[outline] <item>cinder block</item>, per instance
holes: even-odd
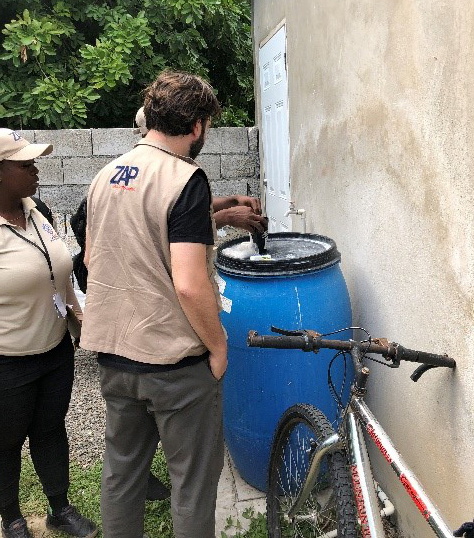
[[[259,198],[261,195],[261,191],[262,193],[260,178],[257,178],[253,179],[249,179],[247,180],[248,184],[248,191],[250,196],[253,196]]]
[[[73,231],[70,225],[70,219],[72,215],[71,213],[54,214],[58,224],[58,233],[66,245],[72,257],[81,250],[77,242]]]
[[[80,251],[80,249],[74,237],[66,236],[61,238],[62,239],[69,251],[71,258]],[[61,236],[60,232],[59,235]]]
[[[64,179],[64,184],[90,184],[99,171],[112,160],[110,157],[95,157],[81,158],[77,158],[63,159]]]
[[[15,131],[19,134],[25,139],[29,142],[32,143],[35,141],[35,131],[33,130],[25,130],[15,129]]]
[[[58,234],[66,245],[70,253],[71,257],[79,251],[80,249],[70,226],[69,221],[71,216],[70,214],[60,213],[53,211],[53,215],[56,221],[57,225],[57,230]]]
[[[30,142],[51,143],[55,146],[54,156],[38,160],[40,183],[39,195],[57,214],[59,228],[72,252],[76,251],[77,247],[69,226],[70,213],[75,212],[82,198],[87,195],[88,185],[102,167],[112,161],[115,156],[129,151],[140,138],[140,135],[134,135],[131,129],[86,129],[80,130],[41,131],[23,130],[20,134]],[[260,192],[258,141],[258,128],[212,128],[209,133],[198,161],[209,177],[213,194],[217,196],[231,196],[237,194],[259,196]]]
[[[249,141],[246,127],[224,127],[219,129],[219,133],[221,138],[221,151],[223,154],[234,153],[247,153],[249,149]]]
[[[244,155],[222,155],[221,160],[221,174],[223,178],[227,178],[250,177],[255,175],[255,159],[250,155],[246,154]]]
[[[72,227],[70,225],[70,220],[73,214],[69,213],[63,216],[65,220],[65,227],[64,232],[65,236],[72,238],[76,238],[75,237]]]
[[[63,185],[59,186],[52,186],[40,187],[39,192],[39,197],[54,211],[62,214],[75,213],[82,199],[87,195],[88,189],[88,185]]]
[[[237,179],[239,180],[219,181],[214,181],[210,183],[211,191],[213,196],[222,196],[243,195],[247,195],[247,179]]]
[[[259,140],[258,135],[258,127],[250,127],[248,129],[249,151],[252,152],[258,152],[258,144]]]
[[[196,161],[205,172],[209,180],[219,180],[221,177],[221,162],[220,155],[213,155],[210,154],[206,155],[199,155]]]
[[[207,134],[206,137],[205,143],[202,149],[201,154],[221,154],[221,143],[220,128],[211,128]]]
[[[39,158],[36,165],[39,170],[39,175],[40,185],[58,185],[63,183],[63,172],[61,158],[53,158],[49,159]]]
[[[104,155],[113,156],[118,156],[130,151],[141,138],[141,134],[134,134],[133,129],[127,128],[115,128],[113,129],[92,129],[92,153],[96,156]]]
[[[66,218],[64,214],[60,212],[58,212],[53,209],[52,208],[52,212],[54,220],[56,224],[57,230],[58,235],[64,240],[66,236],[66,232],[65,221]]]
[[[39,143],[47,143],[53,145],[53,151],[51,156],[92,156],[91,129],[64,129],[62,130],[35,130],[35,141]]]

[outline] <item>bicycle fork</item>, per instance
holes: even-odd
[[[384,536],[381,520],[381,516],[377,502],[376,495],[380,498],[384,506],[383,513],[385,517],[393,513],[393,506],[377,484],[377,493],[375,490],[375,483],[371,480],[370,467],[367,474],[368,457],[367,459],[365,444],[361,447],[358,445],[359,439],[350,445],[361,450],[353,450],[357,455],[356,462],[362,465],[351,465],[355,494],[361,527],[363,530],[367,524],[370,519],[371,528],[375,528],[380,529],[381,534],[361,534],[367,536],[379,537]],[[287,516],[290,520],[297,515],[305,501],[314,487],[318,476],[321,462],[324,457],[327,453],[331,453],[344,447],[344,442],[338,433],[334,433],[323,441],[314,455],[303,486],[293,505],[290,509]],[[361,497],[357,494],[362,488],[366,499],[370,499],[371,507],[368,511],[362,506]],[[337,531],[331,531],[320,536],[319,538],[337,538]],[[359,467],[363,469],[365,480],[355,479],[355,476]],[[363,435],[358,438],[364,443]]]

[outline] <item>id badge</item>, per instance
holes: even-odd
[[[54,306],[58,315],[58,317],[65,318],[66,318],[67,313],[66,306],[62,299],[61,295],[57,292],[53,294],[53,300]]]

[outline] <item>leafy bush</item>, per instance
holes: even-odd
[[[208,78],[216,90],[224,111],[218,125],[251,125],[253,121],[253,72],[250,30],[250,0],[111,0],[99,2],[95,0],[2,0],[0,19],[3,37],[0,55],[0,115],[8,126],[33,128],[130,127],[137,109],[141,104],[141,91],[166,67],[190,71]]]

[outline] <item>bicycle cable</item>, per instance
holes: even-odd
[[[347,374],[347,359],[345,351],[340,351],[334,355],[330,362],[328,366],[328,387],[333,398],[336,403],[337,407],[337,416],[342,416],[342,412],[344,411],[345,407],[342,402],[342,397],[344,389],[346,384]],[[344,374],[343,379],[341,387],[339,395],[336,390],[335,386],[333,382],[331,373],[332,365],[339,355],[342,355],[344,360]]]
[[[365,328],[357,326],[348,326],[350,327],[343,328],[333,331],[325,333],[320,335],[321,337],[328,336],[340,333],[345,331],[352,330],[360,330],[364,332],[368,335],[369,338],[371,338],[370,334]]]
[[[332,397],[336,404],[337,408],[336,414],[339,419],[342,416],[346,408],[342,401],[343,392],[345,388],[347,377],[347,367],[348,363],[347,359],[347,355],[345,351],[341,350],[336,353],[331,360],[328,366],[328,372],[327,376],[328,382],[328,387]],[[343,378],[339,395],[337,392],[331,373],[334,362],[339,356],[342,356],[344,361]],[[370,338],[370,334],[362,327],[352,326],[325,333],[320,335],[320,337],[325,337],[329,336],[350,330],[363,330]]]
[[[328,387],[337,407],[337,416],[341,417],[347,407],[348,406],[343,405],[342,398],[343,392],[346,384],[347,376],[347,357],[346,352],[341,350],[336,353],[331,360],[328,366]],[[342,356],[344,360],[344,373],[341,388],[338,395],[331,373],[332,368],[334,361],[340,356]],[[364,332],[369,337],[365,340],[362,340],[363,343],[368,342],[369,344],[373,341],[371,335],[365,328],[357,326],[352,326],[319,335],[321,338],[337,334],[349,330],[359,330]],[[367,355],[368,350],[365,350],[361,355],[361,361],[366,358],[372,361],[380,364],[384,366],[390,367],[390,365],[376,359]]]
[[[322,337],[333,335],[342,332],[349,330],[358,330],[362,331],[366,333],[368,337],[366,340],[362,340],[359,342],[364,343],[368,342],[369,344],[372,342],[372,338],[369,332],[365,328],[357,326],[352,326],[344,328],[334,331],[330,332],[320,335]],[[365,350],[361,356],[361,360],[365,358],[372,361],[387,367],[391,367],[391,365],[367,355],[368,351],[369,350]]]
[[[375,357],[368,356],[365,354],[363,358],[367,358],[366,359],[379,364],[386,367],[392,368],[395,367],[391,365],[374,358]]]

